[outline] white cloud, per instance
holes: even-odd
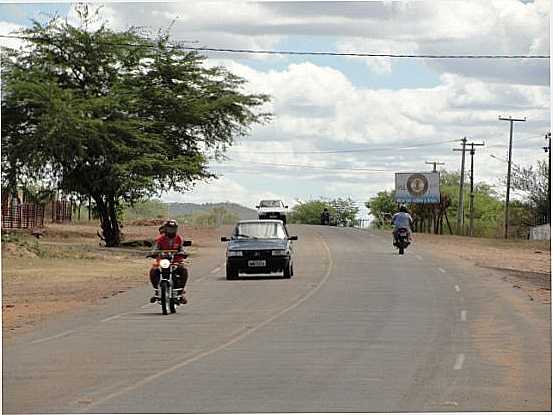
[[[7,21],[0,21],[0,35],[5,35],[16,36],[18,35],[18,31],[24,28],[23,26]],[[8,38],[0,37],[0,47],[6,47],[10,48],[17,49],[21,48],[26,42],[21,40],[22,39]]]

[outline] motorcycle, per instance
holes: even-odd
[[[409,233],[407,229],[405,228],[399,228],[397,231],[396,241],[394,242],[394,246],[396,246],[399,250],[399,255],[403,255],[405,250],[410,244],[409,237]]]
[[[181,300],[184,288],[175,288],[175,281],[174,274],[180,262],[175,262],[175,257],[178,256],[182,257],[186,260],[189,255],[185,252],[178,252],[174,250],[166,251],[158,251],[147,256],[150,257],[159,259],[158,264],[160,272],[159,291],[159,296],[157,301],[161,306],[163,316],[164,315],[168,315],[168,309],[170,313],[176,313],[176,306],[181,304],[180,298]],[[191,241],[184,241],[183,246],[191,246]],[[185,264],[189,263],[187,260]]]

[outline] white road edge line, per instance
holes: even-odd
[[[439,271],[443,273],[446,273],[446,270],[442,268],[438,268]]]
[[[75,332],[74,330],[69,330],[64,332],[63,332],[53,336],[51,336],[44,338],[35,340],[30,343],[32,344],[36,344],[61,337],[63,337]]]
[[[456,292],[460,292],[460,288],[459,285],[455,285],[455,288]]]
[[[465,358],[465,354],[461,353],[457,355],[457,356],[455,364],[453,368],[454,370],[458,370],[462,369]]]
[[[462,310],[461,313],[460,317],[461,321],[466,321],[467,317],[467,312],[466,310]]]
[[[263,321],[224,343],[213,348],[186,359],[170,367],[148,376],[137,382],[107,395],[84,407],[81,411],[89,412],[90,408],[97,406],[116,397],[145,385],[169,373],[173,372],[194,362],[213,354],[230,346],[238,342],[299,306],[315,294],[326,282],[329,278],[334,267],[334,263],[330,249],[324,240],[319,236],[327,255],[329,261],[326,272],[323,277],[314,288],[303,295],[296,301],[264,321]]]
[[[423,257],[419,255],[416,255],[416,256],[418,260],[423,261]]]
[[[121,314],[118,314],[101,320],[101,322],[105,322],[116,319],[122,316]]]
[[[218,266],[218,267],[212,270],[211,273],[211,274],[215,274],[221,270],[221,266]]]

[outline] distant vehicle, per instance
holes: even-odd
[[[258,219],[277,219],[282,220],[285,225],[288,206],[285,205],[283,201],[279,200],[261,200],[258,206],[256,206],[258,214]]]
[[[222,237],[221,242],[228,242],[227,249],[226,280],[234,280],[239,277],[239,273],[254,274],[261,274],[282,273],[283,278],[291,278],[293,274],[293,245],[291,241],[299,240],[297,236],[289,236],[287,229],[281,220],[249,220],[237,222],[230,238]]]

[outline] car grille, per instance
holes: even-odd
[[[272,255],[272,251],[270,250],[253,250],[251,251],[243,251],[243,257],[247,259],[266,259],[271,257]]]

